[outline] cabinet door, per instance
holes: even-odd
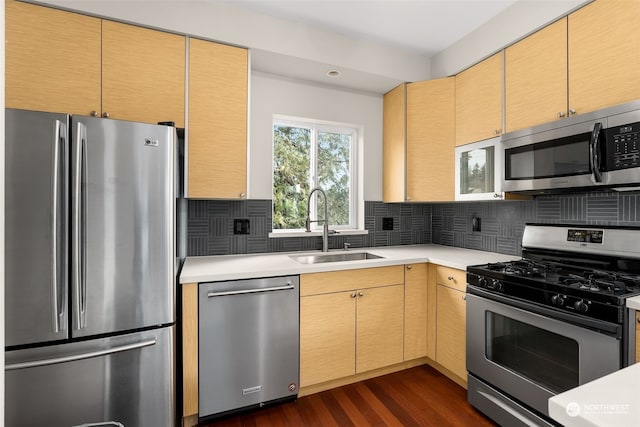
[[[502,123],[503,54],[500,52],[464,71],[455,76],[456,119],[455,117],[456,130],[455,134],[457,146],[486,139],[500,135]]]
[[[356,304],[355,291],[300,297],[300,386],[303,387],[352,375],[355,373],[355,345],[356,321],[355,310]]]
[[[206,41],[189,38],[189,119],[187,135],[188,154],[187,189],[187,197],[196,198],[223,198],[236,199],[245,197],[247,185],[247,112],[248,78],[248,55],[247,50]]]
[[[356,374],[402,362],[403,358],[403,316],[404,285],[399,285],[384,287],[358,290],[357,303],[356,364]]]
[[[108,113],[110,118],[151,123],[162,121],[174,121],[178,127],[184,127],[185,87],[185,37],[130,25],[104,20],[102,25],[102,114]]]
[[[437,336],[436,361],[441,365],[462,379],[466,381],[467,376],[466,365],[466,306],[465,293],[447,286],[437,285]]]
[[[407,188],[406,195],[407,201],[454,201],[454,155],[455,123],[455,81],[453,77],[407,84],[407,115],[406,182]]]
[[[640,15],[640,1],[619,1],[597,0],[568,16],[569,76],[569,107],[579,114],[630,101],[640,98],[640,33],[638,29],[638,19]]]
[[[410,360],[421,357],[427,356],[427,305],[428,299],[427,290],[428,276],[427,264],[413,264],[405,266],[405,292],[404,299],[405,312],[404,351],[404,360]]]
[[[565,115],[567,110],[567,19],[563,18],[509,47],[505,51],[505,123],[507,132],[535,125],[552,121],[559,118],[559,114]]]
[[[6,38],[5,52],[6,64],[5,77],[6,107],[42,111],[89,115],[92,110],[100,111],[101,51],[101,19],[15,1],[7,1],[5,6]]]
[[[405,202],[405,175],[406,171],[405,164],[406,122],[406,84],[402,84],[384,95],[383,100],[383,202]]]

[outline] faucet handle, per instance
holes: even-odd
[[[349,249],[351,245],[352,244],[348,242],[344,242],[344,243],[343,247],[345,251],[349,250]]]

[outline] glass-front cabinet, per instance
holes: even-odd
[[[455,182],[455,200],[475,200],[502,199],[504,195],[501,190],[502,170],[502,151],[500,137],[489,139],[456,147]]]

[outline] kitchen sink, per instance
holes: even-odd
[[[291,259],[303,264],[311,264],[335,262],[368,260],[373,259],[380,259],[384,257],[367,252],[344,252],[340,253],[327,253],[308,255],[302,255],[290,256]]]

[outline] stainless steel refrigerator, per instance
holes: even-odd
[[[5,271],[5,422],[7,426],[73,426],[93,424],[131,427],[175,425],[174,382],[175,298],[174,255],[174,128],[106,119],[6,109]]]

